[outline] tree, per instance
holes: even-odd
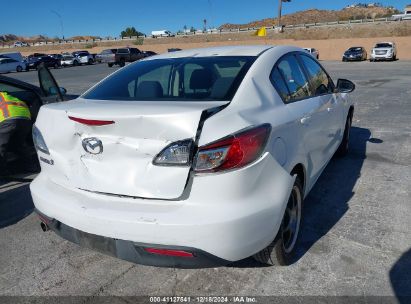
[[[138,36],[144,36],[144,34],[143,33],[136,30],[135,27],[127,27],[126,29],[121,32],[121,37],[125,37]]]

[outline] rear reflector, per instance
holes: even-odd
[[[92,126],[101,126],[113,124],[115,123],[114,121],[100,120],[93,120],[80,118],[69,116],[69,119],[82,124]]]
[[[191,258],[195,256],[192,253],[184,251],[176,250],[161,249],[151,248],[144,248],[145,251],[154,254],[169,256],[184,257]]]

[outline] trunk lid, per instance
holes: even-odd
[[[78,99],[74,101],[49,105],[42,108],[36,123],[41,132],[50,151],[51,157],[54,161],[54,165],[45,172],[54,181],[59,184],[90,191],[137,197],[161,199],[176,199],[182,195],[188,178],[190,167],[162,166],[155,166],[152,162],[156,155],[172,142],[188,139],[195,139],[203,111],[224,105],[228,102],[149,102],[103,101]],[[102,148],[101,153],[94,154],[87,152],[83,143],[89,139],[101,140]],[[71,120],[68,116],[82,119],[112,121],[115,123],[102,126],[89,126]]]

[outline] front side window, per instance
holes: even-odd
[[[314,95],[317,96],[327,94],[333,93],[334,88],[333,84],[326,73],[322,68],[316,61],[309,57],[302,54],[300,57],[307,71],[309,79]]]
[[[196,57],[160,59],[141,61],[130,65],[109,77],[94,88],[81,97],[88,99],[108,100],[157,101],[209,101],[220,100],[224,101],[232,99],[246,73],[256,58],[251,56],[217,56],[213,57]]]
[[[288,90],[287,98],[284,99],[285,102],[291,102],[306,98],[312,96],[310,89],[309,83],[297,59],[294,55],[287,55],[281,59],[277,65],[277,68]]]

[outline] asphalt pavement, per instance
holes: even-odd
[[[160,268],[137,265],[85,249],[61,239],[53,233],[41,231],[38,218],[32,213],[33,207],[28,187],[32,176],[19,176],[14,180],[0,182],[0,295],[36,295],[40,296],[77,295],[88,296],[111,295],[121,296],[152,295],[158,296],[187,295],[310,296],[357,296],[361,299],[367,296],[388,296],[387,301],[397,301],[403,303],[411,298],[399,298],[403,296],[411,296],[411,135],[411,62],[398,61],[391,63],[357,63],[323,62],[334,79],[345,78],[355,81],[357,88],[353,96],[356,102],[351,139],[351,151],[346,158],[332,160],[305,201],[304,218],[297,262],[290,267],[264,267],[250,258],[225,267],[191,270]],[[58,83],[72,94],[80,94],[96,82],[117,69],[102,64],[98,65],[52,70]],[[14,73],[7,75],[37,84],[36,71],[21,73]]]

